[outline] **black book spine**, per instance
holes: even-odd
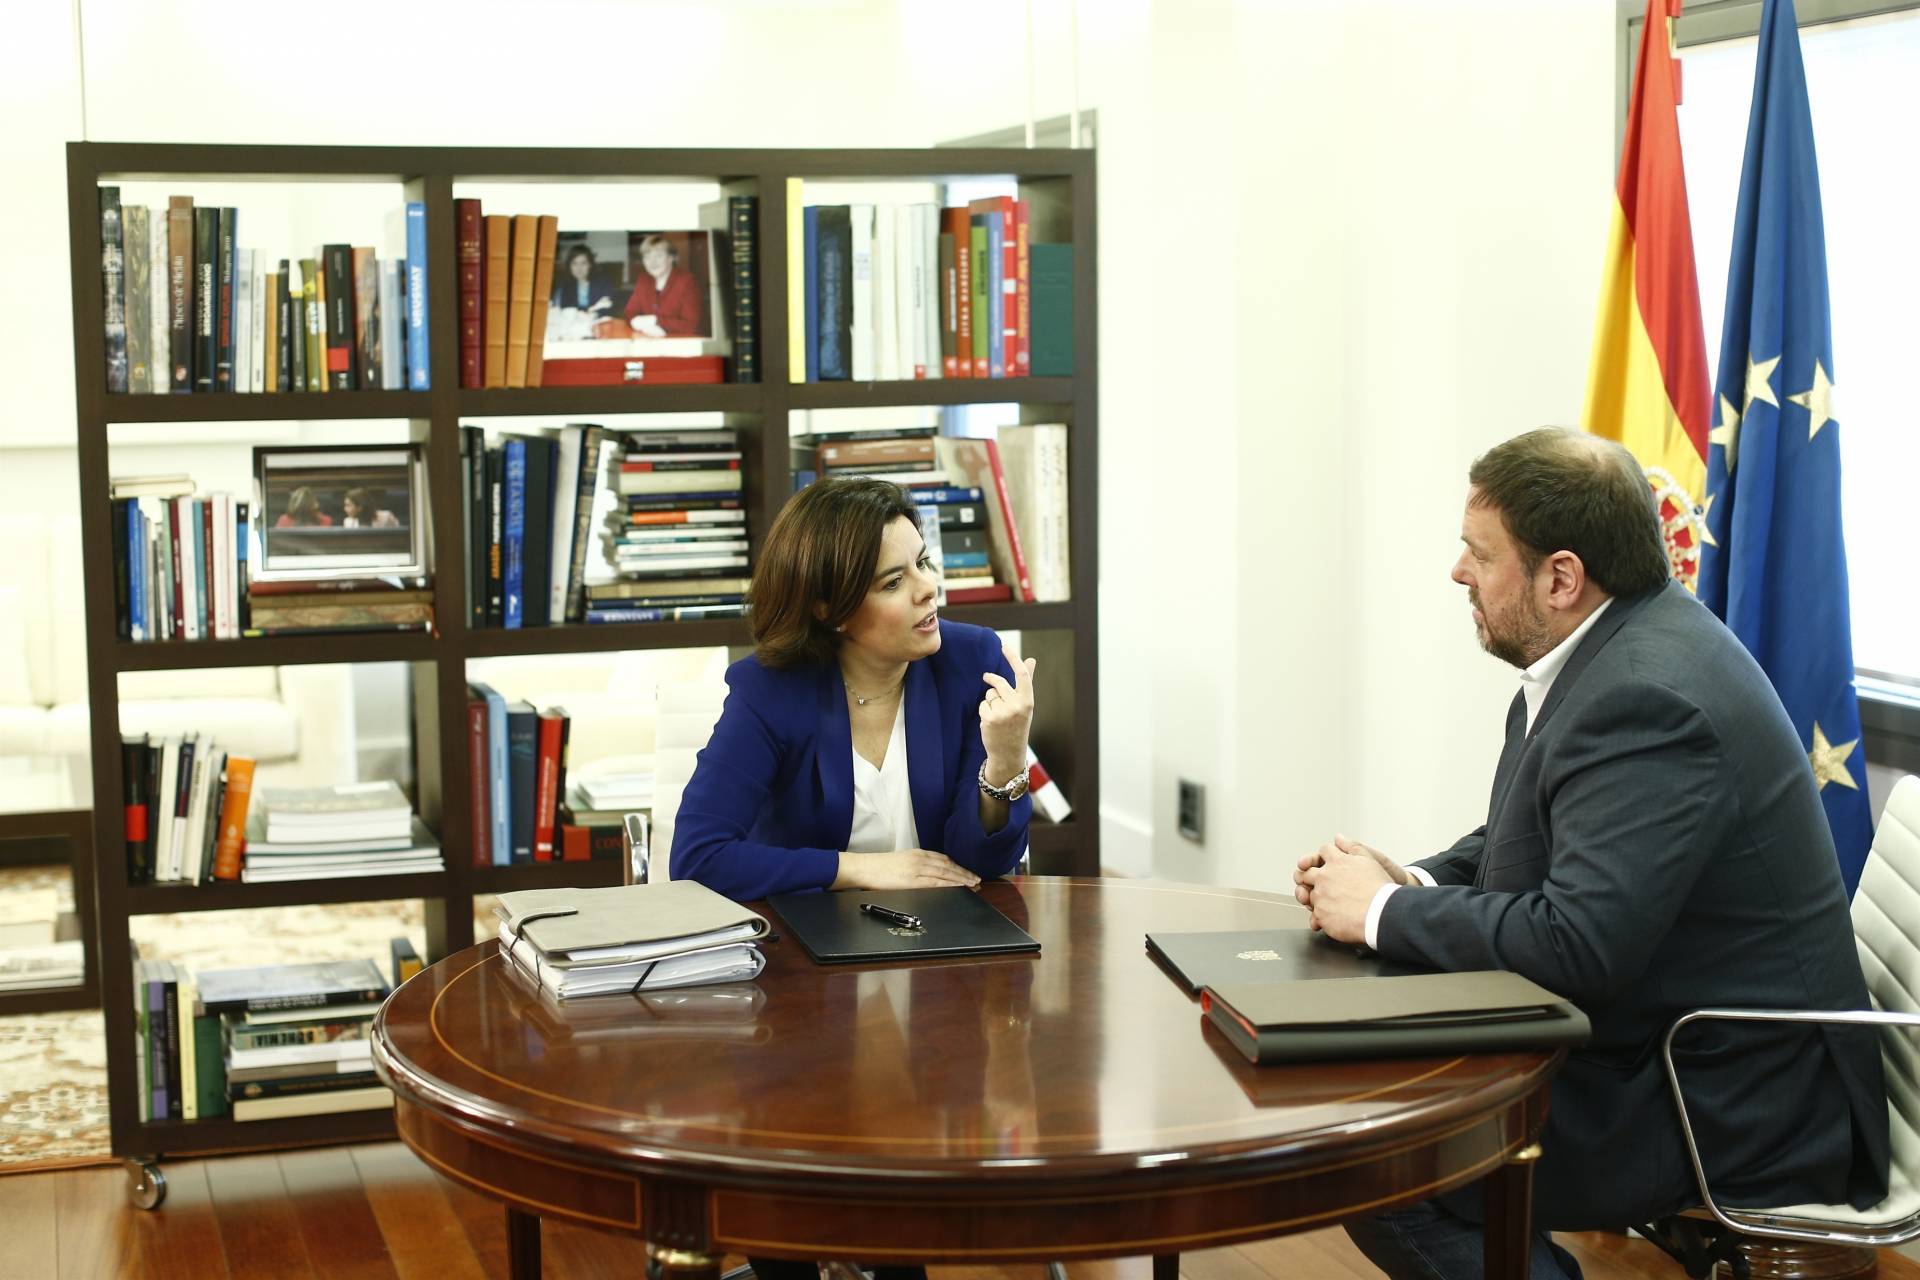
[[[193,389],[197,392],[212,392],[216,386],[217,353],[219,208],[196,206],[193,210],[193,346],[194,350]]]
[[[351,246],[339,244],[324,245],[322,268],[325,272],[325,314],[324,323],[327,386],[329,390],[354,390],[356,385],[353,360],[355,340],[355,289]]]
[[[117,186],[106,186],[99,190],[102,248],[102,274],[107,392],[126,393],[129,389],[129,360],[127,336],[125,250],[120,191]]]
[[[124,641],[131,639],[131,563],[129,546],[130,526],[136,504],[134,499],[122,499],[110,502],[112,529],[113,564],[117,638]]]
[[[237,563],[236,567],[238,588],[238,625],[243,629],[250,625],[249,566],[251,562],[251,535],[250,504],[244,501],[235,503],[236,536],[235,541]]]
[[[289,390],[295,348],[303,345],[293,341],[292,324],[294,314],[291,303],[289,260],[283,259],[278,261],[277,296],[272,303],[277,309],[277,332],[278,358],[275,391],[284,393]]]
[[[160,793],[165,754],[166,738],[156,740],[149,738],[146,745],[144,762],[147,773],[147,808],[149,817],[144,842],[143,858],[146,866],[153,867],[157,854],[157,840],[160,823],[166,820],[167,801]]]
[[[122,794],[128,883],[132,885],[150,883],[152,879],[150,852],[151,812],[146,788],[148,773],[146,762],[147,741],[145,735],[127,735],[122,737]]]
[[[850,211],[848,206],[821,206],[818,213],[818,288],[821,331],[818,338],[819,354],[819,376],[821,380],[848,380],[851,376],[852,267],[852,241]]]
[[[469,533],[468,596],[470,627],[483,630],[487,625],[488,565],[490,552],[491,508],[491,491],[488,480],[488,458],[484,428],[464,425],[462,432],[465,443],[469,485],[468,529]]]
[[[487,470],[488,513],[486,625],[491,628],[501,628],[504,612],[503,552],[502,531],[503,506],[502,501],[504,462],[502,450],[496,448],[487,451]]]
[[[551,437],[528,438],[526,453],[526,505],[523,562],[523,625],[529,627],[548,626],[551,621],[550,598],[555,476],[558,445]]]
[[[306,325],[306,302],[304,296],[292,295],[289,301],[289,315],[293,331],[286,336],[290,349],[291,381],[291,391],[308,391]]]
[[[234,375],[235,341],[234,327],[238,254],[236,239],[237,210],[231,207],[218,208],[218,235],[217,248],[218,288],[216,322],[217,330],[214,389],[221,392],[232,392],[236,389]]]
[[[729,198],[731,293],[733,316],[733,382],[752,383],[759,381],[757,295],[755,285],[757,270],[757,196],[734,196]]]
[[[532,862],[533,858],[533,837],[538,745],[538,715],[530,704],[519,702],[508,705],[508,799],[512,863]]]
[[[167,1101],[168,1119],[179,1120],[183,1118],[183,1088],[182,1051],[180,1030],[178,973],[174,965],[169,962],[164,964],[163,1007],[164,1028],[163,1033],[166,1045],[167,1078],[170,1084]]]
[[[343,1091],[370,1087],[379,1083],[377,1075],[371,1069],[363,1071],[332,1073],[227,1083],[227,1095],[230,1101],[245,1101],[254,1099],[296,1096]]]
[[[587,551],[593,539],[592,520],[593,503],[600,471],[600,460],[605,438],[605,428],[590,424],[582,435],[579,473],[576,478],[575,524],[570,534],[572,538],[564,622],[573,623],[584,621],[584,576]]]

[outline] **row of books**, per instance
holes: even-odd
[[[264,251],[239,245],[237,208],[195,205],[190,196],[172,196],[165,210],[121,203],[118,186],[100,188],[106,378],[109,393],[265,392],[400,389],[430,389],[425,205],[407,202],[396,237],[406,246],[405,258],[380,258],[373,248],[339,243],[317,246],[311,258],[272,258]]]
[[[744,507],[744,456],[738,431],[731,428],[629,432],[618,439],[608,468],[614,501],[603,531],[606,560],[624,593],[610,599],[608,591],[596,594],[586,615],[589,622],[629,622],[742,616],[751,540]]]
[[[947,599],[959,604],[1004,600],[1052,602],[1071,598],[1066,425],[1057,423],[1002,426],[995,437],[941,436],[930,426],[797,435],[791,438],[791,463],[797,490],[821,476],[875,476],[901,485],[917,502],[933,508],[941,542],[934,550],[943,562]]]
[[[583,620],[593,511],[608,433],[595,424],[572,424],[553,430],[510,435],[490,447],[482,427],[462,427],[462,486],[470,627],[514,629]]]
[[[371,1058],[371,1023],[391,989],[423,967],[409,939],[398,937],[391,942],[391,983],[371,959],[207,971],[196,977],[169,960],[136,960],[134,967],[134,1008],[140,1121],[207,1119],[228,1114],[243,1121],[390,1107],[393,1095],[376,1078]]]
[[[591,849],[568,849],[558,829],[560,800],[566,793],[566,766],[570,719],[563,707],[538,710],[528,701],[506,698],[490,685],[478,682],[468,685],[468,733],[474,866],[503,866],[522,863],[591,859]]]
[[[1071,375],[1072,246],[1030,242],[1030,201],[1009,196],[990,197],[945,210],[932,204],[804,206],[790,193],[790,249],[795,255],[789,287],[798,301],[791,378],[800,381],[1061,376]]]

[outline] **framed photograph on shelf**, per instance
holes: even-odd
[[[728,354],[720,281],[710,232],[704,230],[598,231],[561,230],[558,234],[553,288],[544,338],[549,359],[558,347],[561,356],[676,356]]]
[[[255,499],[249,578],[255,582],[357,577],[425,577],[428,573],[426,492],[423,451],[419,443],[395,446],[332,446],[256,447],[253,452]]]

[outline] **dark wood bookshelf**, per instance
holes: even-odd
[[[617,858],[591,861],[562,861],[472,868],[472,882],[474,894],[497,894],[534,888],[557,887],[604,887],[622,883],[622,864]]]
[[[930,405],[955,405],[1009,403],[1073,403],[1074,378],[1005,378],[1001,379],[950,379],[868,382],[837,381],[795,384],[790,389],[792,409],[825,409]]]
[[[385,1111],[255,1122],[139,1122],[129,919],[148,914],[406,898],[424,900],[430,961],[472,944],[475,896],[518,888],[617,883],[618,861],[473,867],[465,700],[470,658],[747,644],[743,620],[498,630],[470,628],[462,566],[460,425],[468,417],[590,420],[600,415],[716,413],[741,430],[747,469],[745,501],[754,550],[791,492],[788,435],[792,411],[851,407],[1023,403],[1068,423],[1072,602],[953,606],[949,618],[1023,633],[1025,652],[1040,659],[1042,688],[1032,736],[1036,751],[1076,809],[1073,822],[1032,825],[1033,872],[1090,875],[1099,871],[1097,657],[1097,327],[1094,156],[1090,151],[985,149],[880,150],[565,149],[80,143],[68,145],[68,202],[83,556],[98,581],[87,597],[86,632],[94,787],[110,820],[96,824],[86,861],[96,909],[98,994],[105,1012],[113,1152],[132,1159],[391,1136],[392,1116]],[[425,448],[436,572],[437,633],[364,633],[136,644],[116,638],[109,503],[109,424],[406,419]],[[156,179],[190,194],[197,180],[272,183],[380,182],[426,205],[431,390],[268,394],[106,395],[98,190],[100,185]],[[126,671],[386,660],[413,664],[415,809],[442,840],[446,869],[427,875],[209,886],[129,885],[118,805],[122,790],[116,675]],[[460,183],[694,183],[758,195],[760,383],[478,390],[460,388],[454,199]],[[818,183],[1010,179],[1058,217],[1074,247],[1074,378],[789,384],[787,179]],[[350,426],[330,433],[350,443]],[[234,447],[251,443],[237,427]]]
[[[103,394],[105,422],[117,424],[208,422],[249,422],[286,419],[317,420],[407,419],[427,417],[431,409],[429,393],[388,390],[316,393],[230,394],[206,393],[161,395]]]
[[[422,631],[345,631],[333,633],[258,637],[222,640],[138,642],[115,640],[109,660],[114,671],[147,671],[183,669],[430,660],[442,655],[433,634]]]
[[[221,882],[203,885],[168,883],[133,886],[128,889],[127,915],[135,916],[318,904],[328,904],[442,897],[449,890],[449,878],[444,871],[348,878],[313,879],[266,883]]]

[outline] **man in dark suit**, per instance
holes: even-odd
[[[1716,618],[1673,581],[1648,484],[1622,447],[1578,432],[1545,429],[1506,441],[1473,464],[1455,581],[1466,587],[1483,648],[1522,670],[1484,827],[1408,869],[1344,836],[1302,859],[1294,879],[1316,927],[1345,942],[1366,942],[1387,959],[1454,971],[1511,969],[1574,1002],[1589,1016],[1594,1035],[1555,1078],[1535,1186],[1535,1276],[1579,1275],[1578,1265],[1543,1232],[1639,1224],[1698,1202],[1698,1192],[1662,1067],[1659,1039],[1682,1012],[1705,1006],[1869,1008],[1829,829],[1806,752],[1762,670]],[[1738,1206],[1878,1202],[1888,1186],[1888,1115],[1877,1043],[1865,1028],[1801,1030],[1715,1023],[1682,1036],[1674,1052],[1716,1200]],[[1478,1187],[1349,1226],[1362,1250],[1392,1276],[1481,1275]]]

